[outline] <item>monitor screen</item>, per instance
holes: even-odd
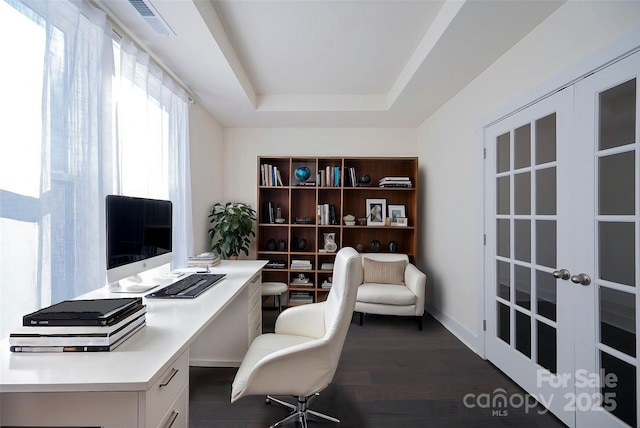
[[[106,200],[106,243],[107,281],[112,284],[129,277],[134,277],[145,271],[170,262],[172,254],[172,201],[114,195],[107,195]]]

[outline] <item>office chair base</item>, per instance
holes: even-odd
[[[341,420],[310,409],[308,407],[310,399],[320,394],[314,394],[306,397],[297,397],[297,404],[295,405],[275,398],[271,396],[266,396],[266,403],[275,402],[291,410],[291,413],[283,419],[273,424],[270,428],[276,428],[291,423],[299,422],[302,428],[308,428],[307,421],[310,420],[329,421],[339,423]]]

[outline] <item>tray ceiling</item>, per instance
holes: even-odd
[[[159,36],[127,0],[96,0],[97,5],[103,9],[158,61],[175,75],[198,102],[225,127],[288,127],[292,126],[355,127],[416,127],[560,6],[564,1],[401,0],[145,0],[167,24],[175,35]]]

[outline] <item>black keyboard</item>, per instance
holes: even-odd
[[[194,298],[201,294],[220,281],[227,275],[225,274],[192,274],[188,276],[162,288],[146,295],[147,298]]]

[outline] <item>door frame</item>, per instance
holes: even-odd
[[[578,63],[559,73],[533,89],[517,97],[502,108],[489,114],[480,120],[476,128],[477,154],[480,164],[477,175],[477,193],[479,201],[478,205],[477,222],[478,238],[476,242],[478,282],[482,286],[478,287],[476,304],[477,310],[477,333],[474,349],[483,359],[487,359],[486,350],[486,327],[485,296],[491,284],[485,284],[486,231],[484,226],[486,209],[485,186],[484,179],[487,165],[485,161],[487,142],[485,138],[487,128],[500,121],[542,100],[563,89],[573,85],[584,78],[621,60],[635,53],[640,51],[640,27],[590,54]]]

